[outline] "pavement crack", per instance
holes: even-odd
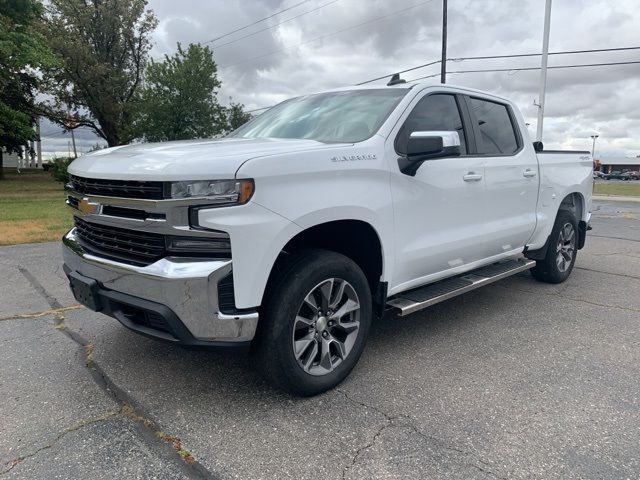
[[[391,415],[377,407],[357,400],[350,396],[343,390],[338,388],[334,390],[343,395],[347,400],[356,405],[373,410],[384,417],[384,421],[376,431],[371,440],[364,445],[358,448],[352,457],[349,464],[343,468],[342,479],[344,480],[349,472],[358,462],[364,452],[373,447],[380,436],[389,428],[407,428],[430,443],[434,444],[441,448],[463,456],[473,458],[475,457],[473,453],[457,447],[441,439],[425,433],[420,430],[409,416],[403,414],[395,415]],[[507,480],[491,471],[481,467],[474,463],[466,463],[471,467],[475,468],[502,480]],[[475,458],[476,461],[486,466],[489,465],[479,459]]]
[[[580,303],[606,308],[612,308],[635,312],[640,312],[640,309],[636,308],[616,305],[606,304],[583,299],[568,296],[563,294],[564,289],[558,292],[550,293],[542,291],[534,291],[525,289],[517,288],[511,285],[501,285],[496,282],[496,286],[508,290],[513,290],[524,293],[531,294],[538,294],[547,296],[556,297]]]
[[[49,294],[39,281],[30,272],[30,271],[23,267],[18,267],[18,269],[31,285],[50,305],[52,309],[59,309],[63,307],[55,297]]]
[[[54,437],[52,441],[30,453],[18,457],[5,463],[6,468],[0,472],[0,476],[6,474],[23,461],[38,455],[42,451],[50,449],[54,446],[67,435],[88,426],[105,421],[110,418],[121,414],[121,409],[109,411],[97,417],[91,418],[81,421],[70,427],[65,429],[60,433]]]
[[[61,313],[67,311],[83,308],[80,304],[63,307],[51,309],[39,312],[35,312],[26,314],[19,314],[0,318],[0,321],[10,320],[27,319],[32,319],[52,315],[56,316]]]
[[[625,278],[629,278],[637,280],[640,280],[640,277],[632,275],[603,271],[584,267],[580,267],[576,266],[575,269],[587,271],[609,275],[617,276]]]
[[[345,479],[348,472],[351,469],[357,464],[361,454],[375,445],[376,441],[381,434],[388,428],[392,425],[392,421],[388,418],[386,418],[384,423],[376,432],[370,441],[366,444],[358,448],[354,454],[351,459],[351,463],[343,468],[342,477],[343,480]]]
[[[491,476],[501,480],[508,480],[508,478],[506,477],[501,476],[492,471],[478,465],[474,463],[467,463],[467,465],[480,471]],[[479,461],[481,463],[485,466],[489,466],[485,462]]]
[[[640,242],[640,240],[627,238],[621,237],[615,237],[600,235],[590,234],[587,236],[591,237],[602,238],[620,240],[638,243]]]
[[[95,383],[110,397],[119,405],[121,414],[133,420],[142,439],[151,447],[155,447],[156,452],[164,458],[185,470],[188,477],[202,479],[212,479],[217,477],[196,461],[192,454],[183,446],[181,441],[178,437],[165,434],[159,427],[156,421],[152,420],[142,407],[138,404],[125,392],[114,383],[95,361],[93,357],[94,349],[94,344],[75,331],[68,328],[62,323],[57,328],[78,345],[83,354],[83,360],[86,367]]]
[[[64,322],[65,318],[62,312],[64,308],[59,303],[26,268],[20,268],[21,272],[37,292],[42,295],[52,308],[52,312],[55,317],[54,328],[74,342],[82,352],[82,360],[95,384],[119,406],[118,413],[133,420],[139,435],[159,456],[185,471],[185,475],[190,478],[201,479],[214,479],[218,477],[208,470],[202,464],[198,463],[191,453],[183,446],[181,441],[178,437],[166,434],[159,428],[157,423],[146,414],[142,406],[136,403],[126,392],[116,385],[95,361],[93,357],[94,345],[79,333],[67,327]]]

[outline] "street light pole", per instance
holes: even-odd
[[[537,136],[536,141],[542,141],[543,131],[543,124],[545,100],[547,72],[547,65],[549,42],[550,24],[551,6],[552,0],[546,0],[545,11],[545,15],[543,37],[543,45],[541,65],[540,88],[538,104]]]
[[[595,147],[596,139],[600,136],[597,134],[593,135],[591,135],[592,141],[593,139],[592,146],[592,158],[596,157],[595,156]]]
[[[446,83],[446,67],[447,45],[447,0],[443,0],[443,11],[442,34],[442,43],[441,66],[441,83],[444,84]]]

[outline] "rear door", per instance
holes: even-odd
[[[510,105],[485,98],[472,96],[465,96],[476,140],[476,155],[478,159],[483,159],[486,191],[485,198],[486,211],[483,216],[486,223],[484,231],[487,235],[479,245],[483,245],[485,258],[524,247],[535,229],[537,201],[539,186],[539,168],[537,158],[530,147],[525,149],[515,113]]]

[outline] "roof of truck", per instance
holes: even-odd
[[[427,81],[417,81],[413,82],[400,83],[389,86],[384,84],[360,85],[340,87],[325,90],[315,93],[321,93],[343,91],[347,91],[371,89],[404,89],[408,90],[419,87],[421,90],[430,87],[447,90],[463,92],[470,94],[475,94],[492,97],[504,101],[509,101],[508,99],[499,95],[489,92],[458,85],[436,83]]]

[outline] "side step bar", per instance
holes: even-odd
[[[464,274],[401,293],[387,300],[387,306],[396,311],[399,316],[404,316],[415,312],[454,297],[532,268],[537,262],[523,258],[515,260],[508,260],[483,267]]]

